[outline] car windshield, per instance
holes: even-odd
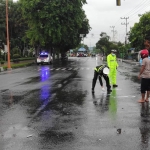
[[[48,57],[48,55],[40,55],[40,57]]]

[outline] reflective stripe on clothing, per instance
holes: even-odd
[[[102,66],[99,66],[99,68],[97,67],[93,69],[97,72],[99,72],[104,66],[103,64]]]
[[[107,64],[109,68],[114,68],[118,67],[118,62],[117,64],[116,56],[114,56],[111,54],[110,53],[107,57]]]

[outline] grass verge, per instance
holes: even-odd
[[[11,64],[11,68],[13,69],[25,67],[30,66],[34,64],[34,62],[28,62],[24,63],[20,63],[16,64]],[[5,65],[3,66],[2,66],[4,70],[7,70],[7,66]]]

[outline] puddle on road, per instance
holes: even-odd
[[[76,107],[77,106],[81,106],[81,108],[84,102],[84,98],[85,98],[87,93],[85,92],[74,90],[76,91],[62,91],[58,92],[56,96],[53,101],[48,105],[46,109],[49,109],[57,111],[61,114],[64,115],[79,115],[80,113]]]
[[[6,91],[5,92],[1,94],[1,99],[3,107],[10,107],[12,105],[19,103],[24,97],[27,92],[16,92],[8,90]]]
[[[136,75],[131,74],[127,72],[121,72],[121,75],[124,75],[126,78],[127,79],[133,80],[132,81],[140,84],[141,82],[138,78],[138,74]]]
[[[132,81],[140,84],[141,82],[142,81],[138,79],[138,76],[131,76],[131,79]]]
[[[40,76],[35,77],[29,78],[29,81],[22,83],[25,84],[30,84],[40,82],[41,80]]]
[[[67,132],[63,131],[63,132],[58,130],[50,129],[48,130],[46,130],[39,135],[42,139],[43,137],[42,142],[42,144],[46,142],[46,143],[48,142],[52,142],[53,144],[57,144],[63,142],[70,142],[74,140],[74,136],[73,132],[65,131]]]

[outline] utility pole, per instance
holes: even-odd
[[[111,26],[109,27],[113,29],[111,30],[113,33],[112,41],[115,41],[115,32],[117,31],[114,30],[115,26]]]
[[[10,49],[9,36],[9,32],[8,19],[8,0],[6,0],[6,26],[7,40],[7,53],[8,51],[7,56],[8,61],[7,59],[8,62],[7,63],[7,69],[10,70],[11,70],[10,57]]]
[[[122,18],[121,16],[121,19],[125,19],[126,20],[125,23],[121,23],[121,25],[125,25],[126,27],[126,33],[125,40],[125,44],[127,44],[127,27],[129,23],[126,21],[130,18],[128,17],[126,17]]]
[[[90,40],[90,49],[91,47],[91,38],[93,38],[94,34],[92,32]]]

